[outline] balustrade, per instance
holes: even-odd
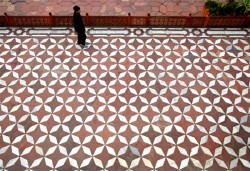
[[[131,16],[130,13],[126,16],[89,16],[88,13],[83,18],[86,26],[95,27],[250,27],[250,16],[238,17],[227,17],[191,16],[192,15],[186,16],[150,16],[148,13],[148,16]],[[48,16],[10,16],[6,14],[4,16],[0,16],[0,27],[7,27],[12,26],[19,27],[23,27],[27,26],[32,27],[69,27],[73,26],[72,20],[72,16],[53,16],[50,12]]]

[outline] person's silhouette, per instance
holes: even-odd
[[[78,39],[77,43],[84,46],[84,48],[87,48],[86,44],[85,46],[86,39],[87,37],[85,32],[86,32],[82,17],[80,14],[80,7],[78,6],[74,6],[73,8],[74,12],[73,17],[74,28],[78,35]]]

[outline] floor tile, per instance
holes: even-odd
[[[245,170],[250,168],[249,154],[250,156],[249,143],[250,127],[249,123],[250,103],[249,87],[250,83],[250,72],[249,61],[245,58],[250,55],[249,34],[249,29],[218,29],[198,28],[194,29],[166,28],[87,28],[88,40],[90,47],[84,50],[76,44],[76,36],[72,28],[51,29],[47,28],[6,28],[0,30],[0,145],[0,169],[5,170],[108,170]]]

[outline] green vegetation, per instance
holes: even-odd
[[[243,0],[239,2],[235,2],[234,0],[230,0],[226,2],[218,2],[213,0],[209,0],[205,3],[205,7],[208,11],[210,16],[243,16],[250,15],[250,0]]]

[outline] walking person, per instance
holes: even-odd
[[[82,17],[80,14],[80,7],[78,6],[74,6],[73,8],[74,12],[73,17],[74,28],[78,35],[78,40],[77,42],[80,46],[81,44],[84,48],[88,48],[88,46],[86,44],[86,39],[87,37],[85,31],[86,33],[85,27],[83,22]]]

